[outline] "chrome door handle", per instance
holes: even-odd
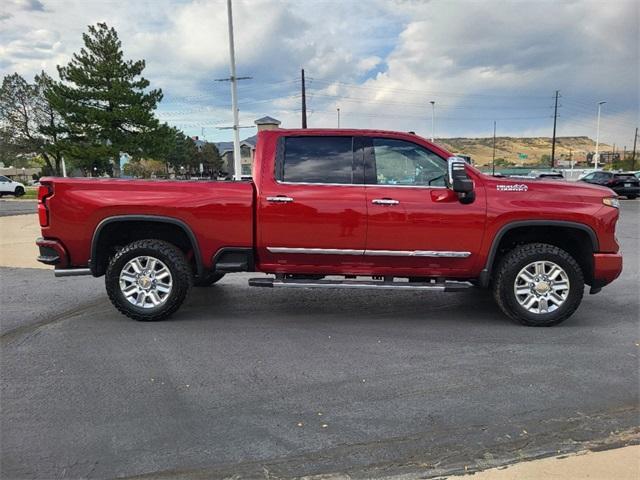
[[[398,200],[391,199],[385,198],[381,198],[383,199],[376,199],[372,200],[373,205],[374,204],[385,205],[396,205],[400,203]]]
[[[266,200],[270,202],[285,203],[289,203],[294,201],[294,199],[290,197],[286,196],[270,196],[266,197]]]

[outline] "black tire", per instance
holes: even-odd
[[[105,276],[105,284],[108,296],[115,307],[123,314],[137,321],[158,321],[166,319],[178,309],[185,299],[192,282],[192,271],[182,251],[173,245],[165,241],[152,239],[146,239],[133,242],[120,249],[110,261]],[[171,274],[173,285],[165,301],[156,307],[146,308],[134,305],[126,299],[120,288],[120,273],[128,262],[138,256],[147,256],[156,258],[166,265]]]
[[[193,286],[198,287],[207,287],[212,285],[216,283],[224,277],[226,273],[214,272],[209,272],[200,278],[195,278],[193,281]]]
[[[25,195],[25,191],[23,187],[19,186],[15,188],[14,195],[15,197],[19,197]]]
[[[567,252],[555,246],[541,243],[533,243],[518,246],[506,254],[498,264],[492,286],[494,298],[502,311],[512,320],[528,326],[550,326],[557,325],[571,316],[576,310],[580,304],[584,293],[584,279],[582,270],[576,260]],[[541,260],[547,260],[555,263],[563,269],[568,277],[570,286],[567,298],[555,311],[547,313],[532,313],[519,304],[514,291],[514,287],[517,275],[524,267],[533,262]]]
[[[639,196],[635,195],[627,195],[627,199],[632,200],[636,199]]]

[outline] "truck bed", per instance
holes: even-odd
[[[43,178],[40,184],[52,186],[54,194],[46,199],[49,215],[49,225],[41,227],[44,238],[61,240],[66,248],[69,258],[68,266],[84,267],[89,265],[92,237],[100,223],[112,217],[163,216],[181,221],[189,227],[197,240],[203,266],[209,269],[213,255],[222,247],[253,247],[253,215],[254,187],[252,182],[144,180],[67,178]]]

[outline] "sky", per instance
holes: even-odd
[[[254,120],[267,114],[282,121],[282,127],[299,128],[301,115],[300,70],[304,67],[307,79],[308,122],[310,127],[337,127],[339,107],[341,128],[375,128],[409,131],[431,138],[435,110],[435,137],[491,137],[495,120],[498,136],[552,136],[555,90],[559,90],[558,135],[596,136],[597,102],[603,101],[599,141],[630,149],[640,115],[640,3],[636,0],[583,1],[361,0],[233,0],[237,75],[252,77],[239,82],[239,105],[243,139],[255,133]],[[30,81],[42,69],[57,78],[56,65],[64,65],[82,45],[82,34],[90,23],[105,22],[118,30],[126,59],[146,59],[145,77],[165,94],[157,112],[159,119],[210,141],[231,140],[232,132],[221,128],[232,124],[229,82],[215,80],[230,76],[226,0],[2,0],[0,7],[0,72],[2,76],[17,72]]]

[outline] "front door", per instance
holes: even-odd
[[[365,174],[368,217],[368,229],[365,255],[375,268],[382,273],[410,276],[452,276],[461,275],[473,269],[481,244],[485,221],[485,191],[476,184],[476,200],[470,204],[460,204],[456,194],[446,187],[447,160],[426,147],[411,141],[382,136],[369,139],[365,151]]]
[[[288,273],[349,273],[360,265],[364,254],[366,230],[366,207],[363,180],[362,149],[355,146],[353,136],[326,136],[295,135],[279,138],[276,150],[276,167],[274,172],[262,172],[262,181],[258,196],[258,253],[261,270]]]

